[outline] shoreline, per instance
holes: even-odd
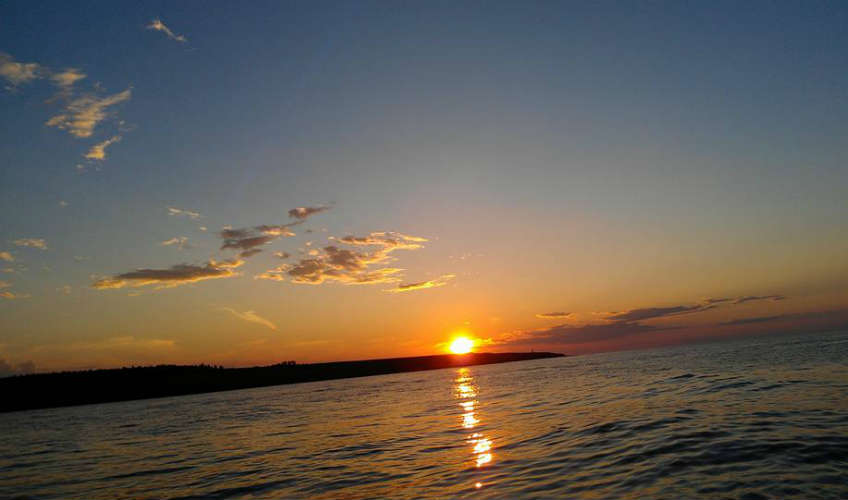
[[[0,413],[177,396],[300,383],[400,373],[561,357],[567,355],[548,352],[526,352],[522,353],[472,353],[460,355],[455,354],[302,364],[287,362],[274,365],[243,368],[227,368],[204,365],[168,365],[24,375],[0,379],[0,393],[5,394],[0,404]]]

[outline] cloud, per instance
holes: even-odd
[[[669,330],[682,330],[692,328],[683,326],[662,326],[647,325],[642,322],[658,319],[698,313],[722,307],[732,306],[756,300],[785,300],[783,295],[764,295],[758,296],[707,298],[698,303],[669,306],[640,308],[617,312],[598,313],[601,317],[599,321],[581,325],[564,324],[544,329],[521,331],[505,334],[503,338],[503,343],[534,344],[587,344],[593,342],[600,342],[647,333]],[[714,328],[718,326],[741,325],[766,322],[795,317],[791,315],[781,315],[735,320],[717,324],[710,327],[699,326],[698,328]],[[571,313],[556,312],[537,314],[538,318],[553,318],[570,317]]]
[[[91,137],[97,125],[109,116],[109,108],[130,99],[132,94],[131,88],[122,92],[108,96],[100,97],[92,94],[86,95],[70,100],[61,114],[51,117],[45,125],[68,131],[72,135],[78,138],[86,138]]]
[[[184,43],[188,41],[185,36],[181,35],[177,35],[163,23],[160,19],[157,18],[152,20],[150,24],[146,26],[146,29],[158,31],[163,33],[169,38],[178,42]]]
[[[0,298],[11,300],[26,298],[28,298],[31,296],[28,294],[20,294],[10,291],[2,290],[0,293]]]
[[[754,301],[766,300],[777,301],[786,299],[786,297],[781,295],[763,295],[761,296],[753,296],[710,298],[705,299],[699,303],[691,305],[680,305],[665,307],[655,307],[634,309],[622,312],[617,312],[605,313],[605,320],[616,322],[635,322],[666,317],[683,315],[697,313],[717,308],[723,304],[728,305],[736,305]]]
[[[290,257],[291,255],[287,252],[279,251],[273,253],[273,256],[280,259],[286,259]]]
[[[692,306],[682,305],[667,307],[654,307],[650,308],[634,309],[618,313],[607,313],[608,315],[605,319],[616,322],[632,322],[664,317],[695,313],[715,308],[717,306],[709,304],[697,304]]]
[[[62,293],[66,295],[69,295],[72,291],[72,287],[69,285],[64,285],[64,286],[57,288],[56,291]]]
[[[110,138],[92,146],[87,153],[83,155],[86,159],[102,161],[106,159],[106,148],[113,144],[121,141],[122,136],[118,135]]]
[[[509,334],[504,337],[504,342],[522,344],[579,344],[611,340],[661,330],[661,328],[637,323],[628,323],[616,322],[618,323],[578,325],[558,325],[549,328]]]
[[[1,280],[0,281],[0,289],[5,288],[11,287],[11,284],[8,282]]]
[[[69,203],[64,200],[60,200],[58,203],[59,206],[63,208],[69,206]]]
[[[738,327],[762,325],[770,332],[787,332],[807,330],[822,331],[848,329],[848,309],[835,309],[837,310],[813,311],[791,313],[736,319],[719,323],[720,326],[727,327],[738,326]]]
[[[763,300],[776,301],[786,300],[786,297],[781,295],[765,295],[763,296],[746,296],[737,298],[732,302],[735,304],[740,304],[752,301],[759,301]]]
[[[15,260],[11,253],[7,251],[3,251],[1,252],[0,253],[0,260],[6,261],[9,262],[14,262]]]
[[[202,216],[200,213],[173,207],[167,207],[169,215],[174,216],[185,216],[191,219],[195,220],[201,218]]]
[[[19,239],[13,241],[14,244],[21,247],[25,247],[38,248],[42,250],[48,250],[47,245],[44,239],[36,238],[25,238]]]
[[[365,246],[373,248],[362,250],[354,250],[333,245],[326,246],[320,250],[314,249],[310,250],[309,257],[301,259],[297,263],[281,265],[255,277],[283,282],[288,278],[292,283],[317,285],[329,281],[334,281],[346,284],[363,284],[394,283],[401,280],[399,274],[403,269],[388,267],[374,269],[371,266],[393,260],[390,254],[396,250],[411,250],[421,248],[420,242],[427,241],[426,239],[393,232],[374,232],[365,237],[347,236],[336,241],[352,246]]]
[[[253,249],[245,250],[239,254],[239,257],[242,258],[246,259],[255,255],[262,252],[262,249],[255,248]]]
[[[322,205],[323,206],[307,207],[299,207],[289,210],[288,213],[289,217],[304,220],[311,216],[316,214],[330,209],[330,206]]]
[[[79,70],[74,68],[68,68],[61,72],[54,73],[50,76],[50,80],[57,86],[64,90],[69,90],[76,82],[86,78],[87,75],[83,73]]]
[[[421,247],[420,243],[427,242],[426,238],[411,236],[395,232],[373,232],[364,237],[348,236],[339,239],[340,242],[350,245],[361,246],[381,246],[388,249],[417,249]]]
[[[206,264],[200,265],[179,264],[166,269],[140,269],[97,280],[91,286],[96,289],[114,289],[128,287],[138,287],[150,285],[158,285],[157,288],[168,288],[209,279],[229,278],[239,275],[233,270],[243,264],[243,260],[216,261],[210,259]]]
[[[222,230],[219,235],[224,241],[220,249],[241,250],[241,257],[246,258],[261,252],[257,247],[267,244],[281,237],[290,237],[296,235],[288,228],[299,223],[284,225],[261,225],[250,228],[245,228],[235,229],[227,227]]]
[[[440,287],[445,285],[456,276],[452,274],[446,274],[448,275],[443,275],[435,279],[421,282],[402,284],[398,285],[396,288],[383,290],[390,293],[398,293]]]
[[[226,306],[223,310],[227,311],[239,318],[246,321],[255,323],[263,325],[273,330],[277,329],[276,325],[269,320],[261,317],[257,315],[254,311],[239,312],[231,308],[226,308]]]
[[[165,246],[176,246],[180,250],[182,250],[191,247],[188,243],[188,238],[183,236],[175,237],[164,241],[159,244]]]
[[[568,317],[573,314],[569,312],[548,312],[546,313],[537,313],[535,316],[538,318],[547,319],[564,318]]]
[[[12,56],[4,52],[0,52],[0,77],[2,77],[10,84],[8,89],[13,90],[19,85],[27,84],[33,80],[43,77],[46,72],[45,68],[37,63],[24,63],[16,62]]]

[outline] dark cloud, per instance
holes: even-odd
[[[657,307],[640,308],[619,312],[602,313],[603,323],[576,325],[561,325],[546,329],[526,331],[505,335],[505,342],[524,344],[574,344],[598,342],[646,333],[672,329],[681,330],[687,328],[676,326],[660,327],[646,324],[642,322],[659,319],[699,313],[721,307],[732,306],[752,301],[765,300],[785,300],[783,295],[764,295],[757,296],[707,298],[699,303]],[[794,314],[755,318],[739,319],[711,326],[743,325],[797,318]],[[568,313],[555,312],[536,315],[541,318],[567,317]]]
[[[299,207],[289,210],[288,213],[289,217],[297,219],[304,220],[311,216],[325,211],[330,209],[332,207],[325,205],[310,207]]]
[[[703,304],[698,304],[690,306],[682,305],[667,307],[659,307],[635,309],[619,313],[612,313],[604,319],[616,322],[633,322],[664,317],[695,313],[715,308],[715,305]]]
[[[244,251],[239,254],[239,257],[245,259],[262,252],[262,249],[254,248],[253,249],[247,250]]]
[[[91,286],[97,289],[113,289],[127,287],[138,287],[150,285],[158,285],[158,288],[167,288],[210,279],[229,278],[237,275],[234,269],[244,264],[243,260],[234,259],[225,261],[217,261],[211,260],[202,265],[179,264],[166,269],[140,269],[97,280]]]
[[[726,298],[708,298],[704,300],[704,303],[709,304],[715,304],[731,302],[735,300],[734,298],[724,297]]]
[[[764,296],[746,296],[737,298],[732,302],[735,304],[740,304],[752,301],[759,301],[763,300],[776,301],[786,300],[786,297],[781,295],[766,295]]]
[[[513,334],[505,339],[507,343],[526,344],[581,344],[609,340],[662,330],[661,328],[637,323],[607,323],[609,324],[569,325],[559,325],[549,328]]]
[[[219,234],[224,241],[221,247],[222,250],[230,249],[235,250],[241,250],[241,257],[246,258],[260,252],[255,248],[269,243],[281,237],[288,237],[295,236],[295,233],[290,230],[290,227],[299,224],[299,221],[294,223],[285,225],[261,225],[250,228],[241,228],[237,229],[229,228],[224,228]]]
[[[240,239],[226,239],[221,247],[222,250],[226,249],[249,250],[268,243],[278,238],[277,236],[269,235],[265,235],[261,236],[252,236]]]
[[[781,314],[783,315],[778,315],[737,319],[720,323],[722,325],[739,325],[759,323],[769,322],[779,320],[785,319],[789,319],[797,315],[787,314]]]
[[[548,319],[560,318],[564,318],[568,317],[572,315],[572,313],[566,312],[548,312],[546,313],[537,313],[536,316],[537,318]]]
[[[446,274],[448,275],[443,275],[435,279],[420,282],[401,284],[395,288],[386,290],[383,290],[390,293],[399,293],[434,288],[440,287],[445,285],[456,276],[452,274]]]

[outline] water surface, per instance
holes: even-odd
[[[115,499],[236,498],[430,498],[439,497],[506,498],[562,497],[585,498],[848,498],[848,333],[789,337],[761,337],[730,342],[351,379],[150,400],[0,414],[0,497]]]

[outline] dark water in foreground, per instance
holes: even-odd
[[[0,414],[0,498],[21,495],[37,498],[411,498],[415,497],[756,498],[848,498],[848,333],[795,337],[758,338],[704,345],[392,375],[153,400]]]

